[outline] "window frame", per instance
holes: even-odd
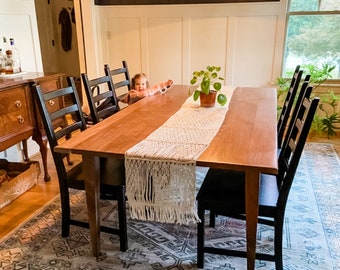
[[[287,33],[289,24],[289,20],[290,16],[310,16],[335,15],[339,15],[340,17],[340,10],[327,10],[307,11],[290,11],[290,8],[292,0],[286,0],[288,1],[286,17],[286,29],[285,33],[284,50],[285,53],[286,51],[288,39],[287,41]],[[331,79],[327,79],[324,85],[329,85],[331,86],[335,84],[335,85],[339,85],[340,83],[340,78],[335,78],[337,79],[329,78]],[[283,54],[282,69],[282,74],[285,69],[286,61],[287,54],[286,56],[286,53]],[[320,8],[320,1],[322,0],[319,0],[319,4],[318,8]]]

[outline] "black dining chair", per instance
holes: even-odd
[[[111,70],[109,65],[107,64],[104,65],[104,71],[106,76],[111,76],[113,83],[114,88],[118,96],[118,100],[121,101],[131,89],[131,79],[128,66],[127,61],[123,60],[122,63],[122,67],[114,69]]]
[[[305,98],[310,98],[313,90],[313,87],[309,85],[309,81],[310,77],[309,73],[305,78],[304,82],[303,82],[299,91],[297,94],[297,98],[293,108],[292,107],[289,119],[290,118],[287,124],[284,137],[280,148],[278,148],[278,153],[280,153],[281,149],[286,147],[286,145],[289,141],[289,137],[285,135],[291,134],[290,133],[294,127],[294,121],[291,119],[296,119],[297,117],[301,117],[301,113],[303,115],[304,107],[300,108]]]
[[[62,237],[69,237],[70,225],[74,225],[86,228],[90,228],[88,222],[78,220],[71,217],[70,189],[84,190],[85,187],[81,162],[71,167],[66,166],[64,160],[65,154],[59,153],[54,151],[55,147],[68,136],[74,133],[85,131],[86,126],[75,84],[74,79],[70,76],[68,79],[69,86],[49,92],[43,93],[39,85],[33,87],[40,113],[44,126],[53,157],[58,177],[61,201],[62,219]],[[123,161],[120,164],[113,160],[102,158],[100,161],[100,175],[101,179],[100,190],[101,199],[110,200],[116,200],[118,204],[118,208],[119,224],[118,228],[114,228],[102,226],[100,227],[101,231],[120,236],[120,251],[126,251],[128,247],[127,234],[125,184],[125,173]],[[69,102],[63,106],[57,108],[53,111],[48,111],[46,104],[53,100],[68,98]],[[67,126],[60,127],[56,130],[52,124],[54,120],[61,117],[68,119]]]
[[[89,80],[87,73],[82,73],[81,75],[90,111],[90,116],[85,116],[85,118],[87,125],[93,125],[98,123],[102,120],[106,118],[119,111],[120,109],[118,102],[118,100],[111,76],[107,75]]]
[[[304,71],[300,70],[300,67],[301,66],[297,65],[292,78],[282,107],[281,112],[278,119],[277,126],[277,130],[278,148],[280,149],[282,145],[283,140],[286,129],[290,116],[294,103],[296,94],[297,94],[300,82],[303,72]]]
[[[310,99],[306,97],[301,104],[296,117],[293,121],[293,126],[286,138],[287,142],[284,148],[282,148],[278,159],[279,171],[278,175],[261,174],[260,177],[258,222],[274,227],[274,254],[256,253],[256,259],[274,261],[277,270],[283,270],[282,253],[282,238],[285,210],[289,193],[294,177],[308,134],[319,100],[319,98]],[[245,176],[244,172],[233,171],[218,169],[209,169],[201,187],[196,197],[198,205],[198,215],[201,221],[198,225],[197,242],[197,264],[198,268],[203,268],[204,264],[204,254],[209,253],[241,257],[247,258],[246,251],[226,249],[219,246],[206,245],[205,240],[205,211],[210,210],[210,226],[214,227],[216,214],[237,219],[245,219]],[[308,86],[309,92],[313,86]]]
[[[287,123],[284,129],[283,137],[281,137],[281,143],[278,147],[278,157],[283,146],[287,140],[287,136],[293,127],[294,121],[290,121],[296,118],[300,107],[302,102],[303,102],[304,98],[310,98],[313,87],[308,87],[309,85],[310,76],[311,75],[307,74],[302,84],[300,89],[296,95],[295,100],[293,106],[290,111],[289,116],[287,120]]]

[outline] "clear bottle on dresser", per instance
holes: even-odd
[[[6,54],[4,53],[2,48],[0,48],[0,74],[4,74],[5,72],[5,68]]]
[[[7,59],[10,55],[11,59],[12,60],[8,60],[8,63],[12,65],[12,73],[17,73],[21,72],[21,65],[19,52],[15,45],[14,38],[10,38],[10,46],[8,51],[10,51],[8,54],[6,50],[7,57]]]
[[[5,68],[5,74],[13,74],[14,72],[13,68],[13,64],[12,51],[8,49],[9,50],[6,50]]]
[[[7,57],[6,52],[7,51],[9,47],[7,42],[7,38],[4,36],[3,35],[3,40],[0,50],[0,74],[4,74],[5,72],[5,66]]]

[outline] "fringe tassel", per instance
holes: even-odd
[[[191,223],[196,223],[200,222],[196,210],[180,211],[171,207],[163,207],[155,205],[150,206],[146,205],[135,204],[129,201],[129,206],[131,206],[130,215],[132,219],[136,219],[146,221],[152,221],[166,223],[173,223],[181,225],[187,225]]]
[[[131,218],[143,220],[183,224],[187,224],[199,221],[195,205],[195,189],[196,183],[195,174],[196,176],[195,162],[186,163],[184,167],[182,163],[175,162],[147,160],[134,158],[125,158],[125,166],[131,168],[126,171],[127,187],[127,193],[130,209]]]

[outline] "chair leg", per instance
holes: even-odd
[[[204,240],[205,236],[204,227],[205,223],[204,214],[205,210],[201,207],[200,203],[198,203],[198,216],[201,221],[202,222],[197,223],[197,267],[199,268],[203,268],[204,266]]]
[[[23,160],[25,161],[29,161],[28,150],[27,140],[26,139],[22,141],[23,151]]]
[[[68,165],[72,166],[74,163],[71,159],[70,154],[69,154],[66,156]]]
[[[68,188],[66,188],[66,191],[60,191],[61,201],[61,208],[62,214],[61,212],[62,218],[62,237],[67,237],[69,236],[70,226],[70,200],[69,195]]]
[[[283,270],[282,251],[282,242],[283,224],[283,219],[282,217],[280,221],[275,220],[274,233],[274,248],[275,260],[275,264],[276,270]]]
[[[215,222],[216,214],[211,210],[210,209],[210,213],[209,217],[210,215],[209,226],[214,228],[215,226]]]
[[[126,195],[126,190],[125,186],[122,186],[117,195],[118,206],[119,224],[119,228],[120,234],[119,232],[120,242],[120,250],[125,252],[128,248],[127,229],[126,210],[126,198],[125,193]]]
[[[67,164],[71,166],[75,163],[71,160],[70,154],[67,154],[66,158],[67,160]],[[71,138],[71,136],[69,135],[67,136],[66,137],[67,140]]]

